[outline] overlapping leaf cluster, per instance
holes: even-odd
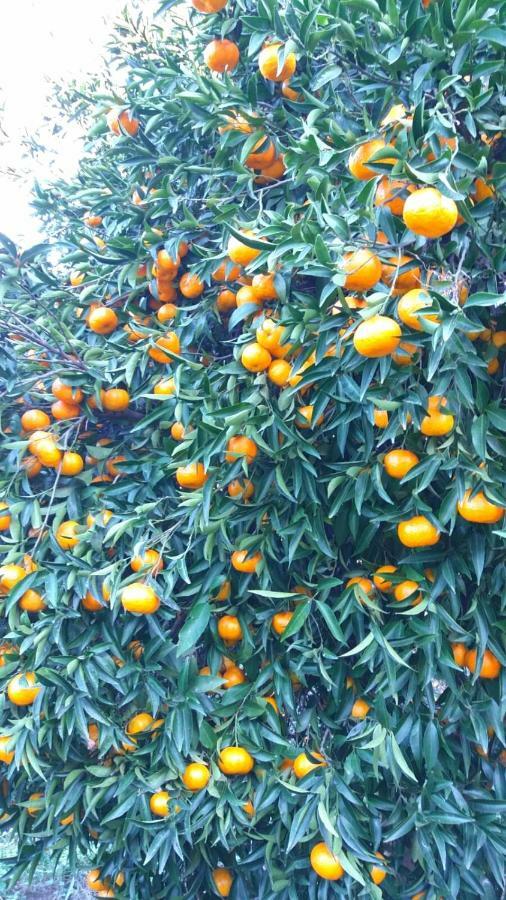
[[[258,898],[357,896],[499,897],[503,884],[505,784],[503,675],[492,682],[469,675],[454,662],[451,643],[488,648],[506,665],[504,530],[465,523],[455,508],[465,489],[481,487],[493,503],[506,505],[503,354],[494,344],[469,339],[485,329],[504,330],[503,143],[504,32],[497,5],[442,0],[425,8],[416,0],[325,0],[321,3],[231,0],[216,17],[164,4],[157,27],[125,21],[110,54],[127,68],[124,95],[84,97],[93,126],[76,181],[38,189],[36,201],[53,242],[21,254],[2,238],[0,330],[2,335],[2,492],[11,513],[10,531],[2,533],[2,563],[19,563],[27,553],[38,567],[2,599],[3,686],[19,671],[34,671],[43,688],[33,707],[20,708],[1,698],[1,732],[13,736],[14,760],[5,771],[4,822],[20,834],[18,873],[48,853],[88,854],[106,874],[125,873],[118,897],[215,897],[211,870],[222,863],[235,875],[232,896]],[[358,356],[350,337],[361,317],[380,311],[394,316],[397,300],[387,285],[378,285],[363,311],[346,306],[342,255],[361,246],[375,246],[382,260],[407,251],[433,279],[432,303],[441,323],[406,336],[418,351],[412,366]],[[290,336],[295,373],[311,358],[299,384],[282,390],[243,369],[239,355],[259,324],[247,306],[226,317],[215,309],[219,286],[210,276],[226,256],[227,240],[249,227],[264,243],[246,273],[276,272],[277,301],[269,305]],[[373,206],[377,179],[359,182],[346,169],[351,148],[380,132],[395,145],[394,177],[437,187],[457,201],[463,222],[440,242],[417,238],[386,208]],[[71,479],[50,468],[29,480],[20,416],[26,408],[49,408],[56,376],[85,392],[82,416],[54,425],[61,445],[87,456],[84,472]],[[190,248],[179,269],[198,273],[206,288],[196,300],[176,299],[180,351],[169,366],[156,364],[147,351],[167,329],[155,319],[153,264],[161,247],[175,257],[183,240]],[[120,590],[134,578],[128,563],[149,547],[162,554],[164,571],[145,575],[163,602],[153,616],[132,616],[121,608]],[[256,58],[263,44],[274,37],[296,52],[295,102],[259,74]],[[416,606],[345,584],[388,563],[420,586],[422,601]],[[284,155],[286,175],[264,184],[244,163],[254,144],[266,133]],[[443,532],[437,546],[410,552],[396,538],[398,521],[426,514]],[[231,75],[213,76],[201,63],[207,41],[222,35],[240,45],[241,62]],[[429,395],[445,395],[456,426],[445,438],[425,438],[419,431]],[[309,865],[309,850],[322,839],[337,852],[348,874],[336,884],[319,880]],[[227,779],[215,765],[220,746],[244,745],[257,761],[253,775]],[[94,301],[113,306],[121,323],[141,333],[135,343],[121,326],[105,338],[89,331],[85,313]],[[385,474],[382,455],[394,445],[415,451],[421,462],[399,484]],[[121,752],[127,720],[141,710],[164,722],[154,735],[140,736],[134,752]],[[208,761],[213,773],[208,789],[192,796],[182,785],[181,773],[192,759]],[[110,134],[103,116],[118,101],[141,122],[136,136]],[[305,750],[322,752],[328,762],[301,781],[280,764]],[[240,433],[255,440],[259,452],[253,464],[225,462],[226,443]],[[177,466],[203,462],[209,477],[201,490],[182,493],[174,477]],[[231,649],[218,637],[217,620],[226,613],[239,616],[244,638]],[[126,412],[104,413],[99,390],[126,387],[132,399]],[[264,561],[252,576],[230,568],[235,549],[260,550]],[[58,525],[67,519],[82,524],[78,547],[64,551],[54,538]],[[150,795],[167,788],[175,805],[169,818],[155,819],[148,808]],[[222,656],[232,657],[248,679],[234,688],[222,689]],[[110,606],[94,614],[80,604],[87,591],[99,597],[104,579],[111,588]],[[42,593],[47,607],[35,616],[21,610],[17,601],[29,587]],[[228,496],[227,483],[248,476],[256,490],[248,504]],[[369,879],[377,850],[384,855],[388,875],[379,889]],[[480,203],[470,199],[477,178],[488,178],[494,194]],[[403,104],[414,118],[380,126],[393,104]],[[175,396],[159,399],[153,387],[169,375],[175,377]],[[312,403],[314,428],[298,428],[297,407]],[[371,705],[363,722],[349,718],[357,694]],[[275,612],[294,612],[281,637],[270,626]],[[222,127],[239,114],[254,127],[250,134]],[[390,424],[382,431],[374,425],[374,410],[387,410]],[[38,815],[27,815],[28,796],[42,793]],[[82,225],[87,209],[103,219],[98,229]],[[232,582],[229,601],[215,600],[225,578]],[[174,420],[187,429],[182,443],[170,437]],[[85,275],[80,285],[69,286],[70,269]],[[470,294],[464,307],[458,301],[463,280]],[[90,741],[89,723],[98,725],[99,741]],[[486,366],[498,355],[500,369],[491,375]],[[113,511],[107,525],[100,524],[102,509]],[[378,178],[393,168],[378,161]],[[253,819],[242,807],[250,799],[255,809]],[[279,714],[264,699],[275,696]]]

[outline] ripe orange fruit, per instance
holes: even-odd
[[[53,382],[51,387],[51,391],[56,398],[65,402],[77,404],[81,403],[84,398],[83,391],[79,388],[63,383],[60,378],[56,378]]]
[[[479,176],[474,183],[473,191],[471,192],[471,196],[476,203],[479,203],[487,199],[493,199],[495,195],[495,189],[491,184],[487,183],[487,180]]]
[[[63,522],[59,525],[55,534],[56,541],[62,549],[71,549],[77,545],[79,541],[79,535],[75,533],[79,527],[79,523],[74,520],[68,520]]]
[[[295,90],[289,86],[289,81],[288,79],[282,82],[281,88],[281,92],[283,96],[293,102],[297,102],[303,100],[303,95]]]
[[[293,760],[293,771],[297,778],[302,778],[314,769],[327,766],[327,763],[322,755],[316,751],[311,751],[311,756],[320,762],[312,762],[308,757],[304,751]]]
[[[37,697],[41,689],[41,685],[37,683],[35,672],[27,672],[25,673],[19,673],[12,678],[8,683],[7,688],[7,695],[10,701],[16,706],[27,706],[32,704]]]
[[[350,714],[351,718],[360,719],[366,718],[369,711],[371,707],[363,698],[357,698],[354,703],[351,710]]]
[[[109,128],[115,135],[120,136],[123,131],[132,137],[135,137],[139,129],[140,122],[134,118],[129,110],[124,110],[118,113],[117,110],[111,110],[107,116],[107,123]]]
[[[272,627],[276,634],[281,635],[286,629],[294,613],[290,611],[283,611],[274,615],[272,619]]]
[[[246,266],[256,259],[260,254],[262,250],[247,245],[243,243],[232,235],[231,235],[228,242],[227,249],[228,254],[231,260],[235,263],[242,266]],[[261,240],[251,229],[244,229],[241,233],[247,238]]]
[[[179,290],[187,299],[193,299],[201,295],[204,290],[204,284],[201,280],[198,275],[194,273],[187,272],[184,273],[179,282]]]
[[[10,529],[11,517],[10,513],[0,515],[0,531],[4,531]],[[9,509],[9,504],[5,502],[0,502],[0,510],[4,510]]]
[[[348,167],[351,174],[356,178],[360,180],[368,180],[377,177],[378,173],[368,167],[367,164],[375,154],[390,146],[386,144],[384,140],[380,138],[376,138],[359,145],[350,155],[348,162]],[[386,163],[390,163],[395,164],[396,158],[386,158],[379,161],[382,165]]]
[[[506,344],[506,330],[501,330],[493,333],[492,340],[492,344],[499,349],[502,349]]]
[[[31,432],[44,429],[50,426],[50,417],[43,410],[37,409],[26,410],[21,417],[21,424],[24,431]]]
[[[451,231],[457,222],[458,214],[458,209],[453,199],[445,197],[439,190],[431,187],[426,187],[414,191],[406,201],[403,213],[403,219],[405,226],[415,234],[434,239],[441,237]]]
[[[373,412],[373,417],[374,425],[379,428],[383,429],[387,428],[389,422],[389,418],[388,411],[375,408]]]
[[[325,415],[321,414],[313,425],[313,419],[314,405],[306,405],[297,408],[295,423],[300,429],[307,429],[319,426],[323,423]]]
[[[44,442],[48,442],[56,446],[56,438],[48,431],[35,431],[30,435],[30,439],[28,442],[28,450],[36,456],[38,456],[37,450],[39,445]]]
[[[212,599],[219,601],[225,601],[229,599],[231,595],[231,584],[230,580],[226,579],[222,583],[218,592]]]
[[[257,342],[273,356],[277,358],[282,358],[287,355],[291,348],[289,344],[284,341],[286,331],[284,327],[271,318],[265,318],[256,330],[256,334]],[[253,288],[257,291],[263,288]]]
[[[255,572],[259,564],[263,559],[262,554],[258,551],[249,555],[248,550],[235,550],[231,556],[231,563],[234,569],[240,572],[249,574]]]
[[[118,455],[111,458],[106,461],[106,470],[109,475],[113,477],[120,477],[125,474],[124,470],[118,467],[117,463],[121,463],[126,461],[126,457],[122,455]]]
[[[411,599],[411,605],[414,606],[421,602],[422,596],[418,589],[420,585],[416,582],[411,580],[406,580],[395,586],[394,595],[396,601],[401,602],[407,599]]]
[[[471,497],[471,489],[467,489],[461,501],[460,499],[457,504],[458,513],[469,522],[487,524],[494,524],[500,521],[505,511],[504,507],[499,506],[489,501],[481,490]]]
[[[132,558],[130,564],[132,571],[136,573],[143,569],[149,569],[154,576],[164,569],[164,563],[158,551],[154,549],[146,549],[142,555],[137,555]]]
[[[84,224],[91,228],[100,226],[103,220],[102,216],[88,212],[83,218]]]
[[[373,865],[370,870],[371,878],[375,885],[380,885],[388,875],[387,871],[381,866]],[[375,852],[375,856],[380,860],[384,860],[386,858],[379,852]]]
[[[77,475],[84,469],[84,461],[82,457],[79,453],[71,451],[64,451],[61,463],[61,471],[62,475],[69,477]]]
[[[203,14],[212,14],[221,11],[227,4],[228,0],[192,0],[192,5],[194,9]]]
[[[349,579],[346,583],[345,587],[348,588],[354,585],[358,585],[367,595],[371,595],[374,591],[374,587],[372,582],[367,578],[359,576],[356,576]]]
[[[240,54],[239,47],[233,42],[227,39],[215,39],[206,46],[204,53],[204,61],[210,70],[215,72],[222,73],[226,71],[233,71],[236,67],[240,58]]]
[[[404,124],[410,128],[412,124],[412,116],[410,116],[404,104],[399,103],[393,105],[381,122],[381,127],[385,128],[389,126],[397,126],[401,124]]]
[[[251,817],[255,816],[255,808],[251,800],[248,800],[247,802],[243,804],[243,808],[242,806],[244,812]]]
[[[178,467],[175,475],[177,483],[182,487],[192,490],[198,489],[204,485],[208,477],[206,470],[201,462],[194,462],[182,467]]]
[[[392,360],[398,365],[403,366],[407,366],[412,364],[414,357],[420,349],[416,344],[410,342],[402,341],[399,344],[398,350],[392,354]]]
[[[157,252],[156,271],[157,278],[164,276],[163,280],[170,283],[177,273],[180,263],[180,257],[172,258],[166,249],[162,248]]]
[[[5,763],[10,764],[14,758],[15,754],[15,750],[8,750],[6,747],[7,743],[12,745],[13,737],[9,736],[2,735],[0,738],[0,761]]]
[[[166,817],[170,814],[169,806],[170,794],[166,791],[156,791],[150,798],[149,804],[151,812],[158,817]]]
[[[154,613],[159,609],[160,601],[153,588],[140,582],[133,582],[124,588],[121,592],[121,602],[125,611],[137,614],[150,614]]]
[[[224,682],[223,687],[227,689],[234,687],[247,681],[247,679],[243,671],[237,666],[233,665],[227,667],[225,672],[223,675]]]
[[[20,598],[18,601],[18,606],[25,611],[34,613],[39,612],[46,608],[46,604],[40,593],[32,589],[28,589]]]
[[[170,321],[176,317],[178,311],[178,307],[173,303],[169,302],[165,302],[157,311],[156,315],[158,320],[161,324],[165,324],[166,322]]]
[[[292,367],[285,359],[275,359],[270,363],[267,373],[268,379],[274,384],[279,387],[285,387],[288,383],[292,371]]]
[[[265,701],[267,703],[273,708],[276,714],[279,714],[279,709],[278,705],[274,696],[267,696],[263,698]]]
[[[241,267],[232,264],[230,260],[223,260],[212,274],[211,277],[213,281],[220,282],[226,281],[227,282],[234,281],[241,275]]]
[[[273,181],[278,181],[283,177],[286,171],[286,167],[283,154],[278,155],[269,166],[262,167],[261,174],[255,178],[255,182],[259,184],[268,184]]]
[[[237,459],[244,458],[249,465],[253,462],[258,452],[258,447],[252,439],[242,435],[237,435],[228,440],[225,458],[227,463],[234,463]]]
[[[119,388],[112,388],[100,391],[100,396],[102,405],[105,410],[117,412],[122,411],[128,408],[130,400],[130,396],[127,390]]]
[[[90,329],[97,334],[102,335],[107,335],[111,333],[117,328],[119,321],[117,316],[113,309],[106,306],[99,305],[90,311],[87,317],[87,324]]]
[[[450,137],[440,134],[436,136],[438,145],[439,143],[438,154],[448,147],[453,151],[457,149],[457,141],[456,137]],[[437,159],[431,149],[427,154],[427,160],[432,161]],[[422,4],[426,9],[431,4],[431,0],[422,0]]]
[[[392,294],[396,295],[403,294],[418,287],[420,283],[421,273],[419,266],[413,265],[404,272],[398,271],[403,267],[415,262],[413,258],[407,255],[401,255],[400,253],[396,256],[390,257],[387,263],[382,264],[382,279],[388,286],[392,288]]]
[[[454,427],[454,419],[453,415],[441,412],[441,407],[447,406],[447,398],[442,396],[433,395],[428,398],[427,414],[422,420],[420,427],[420,432],[426,436],[443,436],[449,433]]]
[[[224,615],[218,620],[217,627],[218,634],[226,644],[232,645],[243,638],[243,632],[239,619],[235,616],[229,615]]]
[[[374,315],[360,323],[354,334],[353,341],[356,351],[362,356],[370,358],[379,358],[391,354],[398,346],[401,335],[400,326],[392,319],[386,316]]]
[[[418,331],[423,331],[423,322],[433,322],[439,324],[441,320],[436,314],[420,314],[419,311],[430,307],[432,303],[430,296],[427,291],[420,289],[413,289],[404,294],[399,301],[397,307],[397,314],[400,320],[406,325],[412,329]]]
[[[253,169],[259,169],[263,170],[269,166],[274,162],[276,155],[276,149],[274,144],[265,134],[254,146],[249,154],[246,158],[245,163],[246,167]]]
[[[397,532],[399,539],[404,546],[411,548],[415,548],[435,545],[440,539],[440,532],[424,515],[419,516],[415,516],[410,519],[400,522],[397,527]]]
[[[402,479],[411,469],[417,465],[420,461],[417,455],[409,450],[401,449],[393,449],[386,454],[383,460],[383,465],[387,473],[392,477],[398,479]]]
[[[236,131],[247,134],[251,134],[254,130],[253,126],[248,121],[244,116],[233,111],[230,115],[225,115],[226,124],[218,127],[218,131],[220,134],[224,134],[229,131]]]
[[[247,479],[240,481],[239,479],[235,479],[229,483],[227,487],[227,491],[230,497],[234,499],[239,498],[246,501],[252,497],[255,490],[253,482]]]
[[[257,342],[252,342],[245,346],[241,354],[241,363],[249,372],[258,373],[264,371],[269,368],[272,361],[271,354]]]
[[[379,257],[370,250],[364,248],[345,254],[341,267],[346,275],[344,285],[345,290],[363,292],[368,290],[378,283],[381,277],[382,271],[381,263]]]
[[[37,476],[41,472],[42,468],[42,463],[36,456],[31,455],[22,460],[21,464],[28,478],[31,479]]]
[[[35,806],[31,806],[27,807],[27,812],[31,817],[35,817],[38,815],[42,808],[40,804],[36,804]],[[31,801],[38,801],[42,799],[44,795],[38,791],[34,793],[30,794],[28,800]]]
[[[482,665],[479,673],[479,677],[487,679],[494,679],[500,676],[502,665],[492,652],[486,649],[483,655]],[[467,650],[465,657],[465,664],[473,674],[476,670],[478,653],[476,649]]]
[[[206,787],[210,779],[210,771],[208,766],[202,763],[192,763],[187,765],[182,776],[182,781],[187,789],[194,792],[200,791]]]
[[[393,215],[401,216],[403,212],[407,192],[414,190],[413,186],[401,180],[389,178],[388,176],[383,176],[379,182],[376,189],[374,203],[375,207],[380,207],[385,206],[389,207]]]
[[[70,285],[74,287],[81,285],[85,278],[85,273],[83,273],[78,271],[74,271],[70,273],[69,281]]]
[[[8,643],[4,643],[0,645],[0,667],[3,667],[6,663],[5,655],[18,653],[19,648],[14,645]]]
[[[230,290],[221,290],[217,297],[216,306],[218,311],[223,314],[233,311],[237,307],[236,294]]]
[[[158,338],[155,342],[155,346],[148,349],[148,353],[150,357],[159,363],[171,364],[174,360],[163,350],[167,350],[171,353],[178,354],[180,353],[180,342],[176,332],[167,332],[165,336]]]
[[[160,380],[153,388],[153,392],[156,396],[165,397],[170,397],[174,395],[176,391],[176,386],[174,378],[170,377],[170,378]]]
[[[126,731],[128,735],[134,735],[153,730],[154,721],[153,716],[146,712],[142,712],[131,717],[127,724]]]
[[[60,400],[56,400],[51,407],[51,412],[54,418],[59,421],[62,421],[78,417],[81,413],[81,409],[79,405]]]
[[[106,897],[109,890],[110,882],[110,878],[101,879],[101,871],[98,867],[88,872],[86,878],[86,885],[92,892],[101,894]]]
[[[275,273],[269,273],[265,274],[258,274],[253,277],[252,286],[258,297],[264,301],[273,300],[277,299],[277,293],[274,281],[275,277]],[[267,349],[271,349],[268,346]]]
[[[181,441],[185,438],[186,430],[182,423],[176,420],[171,426],[170,431],[172,438],[177,441]]]
[[[466,655],[468,651],[468,649],[465,644],[461,643],[451,643],[451,647],[453,656],[455,663],[462,668],[465,664]]]
[[[97,598],[92,595],[90,591],[87,591],[85,595],[81,600],[81,604],[83,608],[90,612],[98,612],[104,610],[104,604],[100,602]]]
[[[254,304],[257,306],[262,306],[262,301],[252,286],[249,285],[245,285],[239,289],[235,297],[235,304],[237,308],[239,308],[247,304]]]
[[[310,862],[313,869],[323,880],[338,881],[344,874],[344,870],[338,859],[324,842],[320,842],[312,848],[310,856]]]
[[[393,588],[393,583],[389,580],[383,577],[386,574],[392,574],[397,571],[397,567],[392,565],[385,565],[378,568],[373,575],[373,581],[376,588],[385,593],[391,592]]]
[[[258,64],[261,75],[268,80],[275,82],[282,82],[291,78],[295,72],[296,68],[296,59],[295,54],[291,51],[286,54],[284,61],[280,68],[280,52],[284,46],[279,42],[275,42],[264,47],[259,54]]]
[[[22,566],[10,563],[0,567],[0,596],[4,596],[9,593],[11,589],[17,585],[28,574]]]
[[[212,870],[212,877],[217,893],[222,897],[228,897],[230,893],[233,883],[233,876],[229,869],[220,867]]]
[[[219,754],[218,765],[221,771],[227,775],[242,775],[247,774],[254,768],[254,759],[245,748],[238,746],[229,746],[221,749]]]

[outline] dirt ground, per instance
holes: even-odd
[[[93,895],[87,890],[83,883],[79,884],[71,883],[68,881],[55,881],[51,878],[47,878],[42,881],[35,882],[30,885],[22,884],[18,885],[13,889],[6,889],[0,881],[0,900],[92,900]]]
[[[13,891],[4,892],[0,887],[0,896],[1,900],[91,900],[93,895],[84,887],[78,886],[71,886],[62,882],[50,882],[46,881],[43,883],[35,883],[31,885],[20,885]]]
[[[12,861],[16,852],[16,841],[14,833],[8,830],[0,832],[0,900],[92,900],[93,896],[86,888],[84,882],[84,870],[82,876],[72,879],[64,866],[60,868],[60,878],[55,873],[50,863],[43,862],[37,870],[32,884],[20,883],[12,888],[7,887],[5,877],[8,870],[8,860]]]

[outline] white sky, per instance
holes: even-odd
[[[35,176],[42,181],[55,174],[55,170],[48,171],[48,160],[23,160],[22,140],[27,134],[38,136],[42,143],[49,141],[48,129],[44,127],[44,117],[51,110],[46,97],[50,92],[50,80],[64,81],[79,80],[90,72],[101,71],[104,48],[111,30],[111,24],[125,5],[125,0],[85,0],[79,3],[68,0],[9,0],[2,4],[2,44],[0,59],[0,229],[24,248],[41,239],[37,221],[29,210],[30,188]],[[52,138],[52,147],[58,149],[57,174],[69,176],[75,171],[80,153],[80,134],[75,130],[66,137]]]

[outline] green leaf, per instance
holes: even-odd
[[[206,628],[210,618],[211,612],[210,603],[206,600],[201,600],[193,606],[180,632],[177,647],[177,656],[181,656],[186,653],[195,646]]]
[[[306,620],[311,610],[311,605],[312,601],[309,598],[299,603],[299,604],[295,610],[291,619],[281,636],[281,641],[285,641],[299,630]]]

